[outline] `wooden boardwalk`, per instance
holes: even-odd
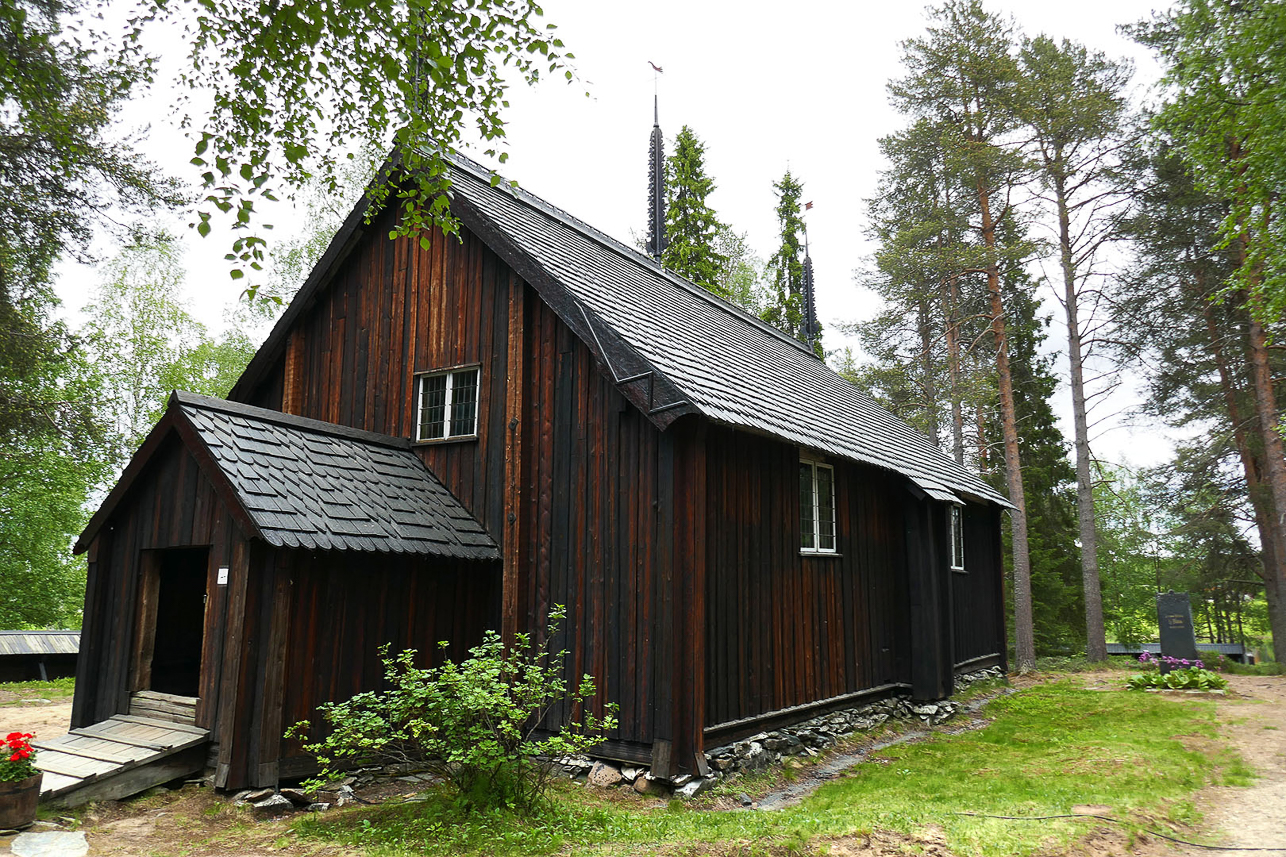
[[[208,732],[192,724],[186,710],[195,706],[195,700],[147,692],[134,695],[130,714],[121,714],[90,726],[70,730],[66,735],[46,741],[33,741],[32,745],[37,751],[36,767],[45,773],[40,800],[73,807],[94,800],[119,799],[176,778],[199,772],[203,769]]]

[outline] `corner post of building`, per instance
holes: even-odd
[[[992,506],[995,523],[990,528],[993,554],[996,564],[994,582],[995,603],[1000,606],[996,618],[997,649],[1000,653],[1002,669],[1007,672],[1009,668],[1004,585],[1005,586],[1003,537],[1001,532],[1004,512],[1000,506]]]
[[[924,493],[914,486],[908,486],[908,492],[903,499],[911,636],[912,698],[916,700],[934,700],[944,698],[949,692],[943,675],[950,675],[951,665],[945,656],[943,594],[934,543],[936,536],[931,515],[936,506]]]
[[[100,691],[101,657],[105,647],[102,628],[106,623],[103,593],[109,588],[110,560],[112,548],[112,527],[102,527],[87,548],[87,576],[84,617],[77,660],[76,673],[77,678],[70,721],[72,728],[79,728],[93,723]]]

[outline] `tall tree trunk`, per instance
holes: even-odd
[[[980,207],[983,244],[992,256],[986,268],[987,283],[990,300],[991,328],[995,344],[1006,480],[1010,501],[1014,507],[1010,514],[1013,558],[1014,593],[1015,663],[1020,674],[1032,671],[1035,667],[1032,591],[1027,522],[1015,404],[1003,299],[998,266],[995,260],[996,226],[992,216],[990,190],[980,181],[977,186]]]
[[[952,428],[952,446],[953,456],[958,464],[964,465],[963,414],[961,387],[961,357],[960,334],[958,315],[959,275],[953,274],[946,279],[946,286],[943,291],[943,314],[945,321],[945,336],[946,340]]]
[[[1252,296],[1250,310],[1249,335],[1250,357],[1256,414],[1263,447],[1264,480],[1268,486],[1275,515],[1271,525],[1280,532],[1283,526],[1282,514],[1286,507],[1286,457],[1281,436],[1278,431],[1279,424],[1270,364],[1266,333],[1257,318],[1259,307],[1254,304],[1258,299]],[[1286,622],[1273,622],[1274,655],[1278,662],[1286,663],[1286,634],[1277,632]],[[1283,595],[1286,591],[1286,574],[1279,563],[1271,580],[1278,596],[1279,614]],[[1279,533],[1278,544],[1286,543]]]
[[[931,312],[928,300],[922,296],[917,305],[918,326],[921,342],[921,369],[923,377],[924,397],[926,402],[928,435],[936,446],[941,446],[939,419],[938,389],[935,382],[933,362],[933,333],[930,322]]]
[[[1261,569],[1257,572],[1264,581],[1270,626],[1273,635],[1275,656],[1280,662],[1278,640],[1286,640],[1286,607],[1278,596],[1278,580],[1286,580],[1286,537],[1279,516],[1275,514],[1271,497],[1261,479],[1265,463],[1252,447],[1245,428],[1246,424],[1238,397],[1238,388],[1223,342],[1220,326],[1214,316],[1214,305],[1208,298],[1209,292],[1202,277],[1198,274],[1198,293],[1196,297],[1200,301],[1211,353],[1217,367],[1222,395],[1232,429],[1232,437],[1241,462],[1248,495],[1255,517],[1261,548]]]
[[[1072,255],[1072,243],[1065,176],[1055,175],[1054,187],[1059,227],[1060,259],[1064,280],[1071,390],[1074,422],[1074,441],[1084,606],[1086,623],[1086,656],[1091,663],[1107,661],[1107,653],[1097,549],[1098,544],[1091,472],[1091,456],[1089,443],[1083,370],[1083,352],[1078,308],[1077,277]]]

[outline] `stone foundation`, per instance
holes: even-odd
[[[917,722],[933,727],[953,718],[962,705],[952,700],[914,704],[904,697],[894,697],[863,705],[830,712],[799,723],[756,734],[745,739],[709,749],[705,753],[712,775],[704,779],[682,775],[672,782],[652,778],[646,768],[591,760],[587,757],[571,757],[558,760],[567,776],[601,787],[621,785],[646,794],[668,794],[672,789],[677,796],[695,796],[722,778],[741,773],[762,771],[790,756],[813,757],[857,733],[871,730],[891,721],[901,723]],[[955,676],[957,692],[981,681],[1003,678],[1005,672],[998,666]]]

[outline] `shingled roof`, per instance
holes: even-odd
[[[1010,506],[1005,497],[828,367],[802,343],[664,268],[656,261],[530,193],[503,182],[492,185],[492,172],[462,156],[449,156],[453,214],[527,281],[604,363],[623,394],[662,428],[684,414],[696,413],[723,424],[770,435],[802,446],[900,473],[934,499],[948,501],[971,497]],[[353,211],[229,396],[233,400],[247,397],[281,353],[291,326],[316,298],[360,236],[369,200],[364,199]]]
[[[168,423],[180,421],[191,432],[179,431],[186,443],[198,442],[202,459],[218,472],[206,476],[223,481],[251,534],[276,547],[416,554],[472,559],[499,559],[498,548],[482,527],[412,452],[407,440],[188,393],[175,392],[158,430],[165,433]],[[98,525],[119,499],[114,490],[79,542],[87,545]],[[118,491],[129,484],[123,476]]]
[[[538,279],[542,272],[573,295],[594,339],[603,325],[621,338],[678,391],[688,409],[727,425],[766,433],[800,445],[900,473],[936,499],[953,501],[961,493],[1009,506],[1002,495],[937,448],[932,442],[833,371],[802,343],[667,270],[649,257],[617,241],[528,192],[490,184],[490,171],[464,158],[454,158],[452,174],[454,211],[501,255],[524,276]],[[611,348],[594,341],[600,352]]]

